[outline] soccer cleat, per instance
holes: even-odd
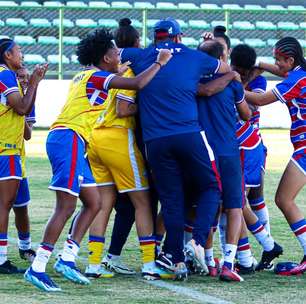
[[[290,271],[290,275],[300,275],[306,272],[306,257],[305,255],[301,263],[292,269]]]
[[[196,245],[194,240],[192,238],[185,246],[184,251],[186,255],[189,259],[193,261],[196,271],[201,274],[205,274],[209,273],[209,271],[205,262],[204,248],[200,245]]]
[[[21,269],[12,264],[10,260],[7,260],[7,261],[0,265],[0,274],[21,274],[25,273],[25,269]]]
[[[223,264],[222,269],[219,278],[221,281],[232,282],[230,281],[237,282],[241,282],[245,280],[235,271],[230,269],[224,265]]]
[[[188,259],[185,260],[185,264],[186,266],[188,271],[188,275],[196,274],[196,270],[193,264],[193,261],[192,261]]]
[[[220,271],[220,266],[218,258],[214,258],[215,264],[215,266],[209,266],[209,265],[207,266],[208,268],[209,273],[206,275],[213,277],[217,277]]]
[[[161,252],[156,259],[156,264],[161,268],[166,270],[173,271],[173,270],[175,266],[172,261],[172,256],[169,254],[168,254]]]
[[[154,262],[152,263],[150,263],[143,265],[142,270],[142,277],[147,280],[151,280],[168,279],[174,279],[175,277],[175,273],[172,272],[164,269],[159,268]]]
[[[246,275],[250,275],[255,273],[255,267],[254,262],[251,266],[247,267],[242,265],[238,263],[236,263],[234,267],[236,272],[239,274]]]
[[[298,266],[299,266],[299,264],[291,262],[280,262],[276,264],[274,268],[274,272],[278,275],[286,276],[290,276],[292,275],[291,271]]]
[[[105,256],[102,261],[102,265],[104,265],[104,267],[109,269],[119,274],[130,275],[132,275],[137,274],[135,273],[137,272],[130,268],[122,262],[120,256],[116,257],[112,256],[112,258],[110,258],[107,256]]]
[[[256,267],[255,270],[257,271],[261,271],[265,269],[269,269],[270,265],[273,260],[281,255],[282,255],[283,251],[282,247],[275,242],[274,241],[274,246],[272,250],[270,251],[263,251],[261,260],[260,261]]]
[[[43,273],[33,271],[32,267],[31,267],[27,269],[24,275],[25,280],[40,289],[47,292],[54,292],[61,291],[61,287],[60,289],[49,277],[45,272],[41,272]]]
[[[114,277],[114,273],[106,269],[104,265],[88,265],[86,268],[85,272],[85,276],[91,278],[110,278]]]
[[[31,249],[25,250],[19,249],[19,254],[20,258],[29,262],[32,263],[36,255],[35,251]]]
[[[73,282],[86,285],[90,284],[90,282],[80,271],[73,262],[66,262],[61,259],[59,259],[54,265],[54,270],[60,274],[62,274],[64,277]]]
[[[175,278],[174,279],[179,281],[183,281],[187,280],[188,276],[188,270],[184,262],[180,262],[176,264],[173,270],[174,274],[175,274]]]

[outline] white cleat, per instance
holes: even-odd
[[[113,256],[110,258],[107,256],[105,256],[102,261],[102,265],[103,265],[110,270],[115,272],[119,274],[128,275],[135,275],[136,273],[137,272],[130,268],[122,262],[120,256]]]

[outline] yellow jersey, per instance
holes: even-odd
[[[63,127],[71,129],[81,135],[84,140],[88,142],[93,127],[102,109],[105,109],[105,102],[108,96],[108,87],[111,80],[116,75],[109,72],[100,70],[96,68],[89,68],[75,75],[70,85],[68,96],[65,104],[60,115],[58,117],[56,121],[52,124],[51,129]]]
[[[22,89],[14,72],[10,70],[4,65],[0,65],[0,94],[1,98],[0,103],[0,155],[20,155],[20,151],[22,147],[23,140],[24,134],[24,124],[25,118],[15,112],[13,108],[8,105],[7,100],[8,95],[15,92],[19,92],[22,97],[23,95]]]
[[[109,127],[121,127],[134,130],[136,125],[134,116],[125,117],[121,118],[117,117],[116,111],[117,97],[128,102],[135,103],[136,94],[135,90],[111,89],[109,93],[108,97],[105,103],[105,109],[101,113],[94,127],[94,128]],[[130,78],[135,77],[133,71],[129,68],[123,75],[123,77]]]

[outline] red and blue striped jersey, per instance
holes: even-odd
[[[277,86],[271,90],[275,95],[281,102],[286,103],[290,113],[292,123],[291,128],[290,134],[292,143],[295,151],[306,148],[306,71],[299,66],[297,66],[293,71],[289,72],[288,77],[280,83],[276,85]]]
[[[261,138],[257,130],[252,124],[250,120],[246,121],[241,120],[238,116],[238,120],[236,124],[236,134],[239,144],[240,149],[244,149],[249,150],[253,149],[259,145],[261,141]]]

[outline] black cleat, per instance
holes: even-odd
[[[250,267],[246,267],[238,263],[236,263],[234,269],[235,267],[235,269],[238,274],[245,275],[250,275],[255,273],[255,266],[253,263]]]
[[[258,264],[255,269],[257,271],[261,271],[267,269],[269,269],[270,266],[272,261],[276,258],[278,258],[283,252],[283,248],[275,242],[274,241],[274,246],[272,250],[270,251],[263,251],[261,260]]]
[[[18,268],[16,266],[11,263],[11,261],[7,260],[6,262],[0,265],[0,274],[22,274],[27,270]]]
[[[19,252],[20,258],[29,262],[32,263],[36,255],[35,251],[31,249],[25,250],[23,250],[19,249]]]
[[[155,262],[159,267],[165,270],[173,271],[173,270],[175,266],[173,262],[172,261],[172,256],[169,254],[168,254],[161,252],[158,256]]]

